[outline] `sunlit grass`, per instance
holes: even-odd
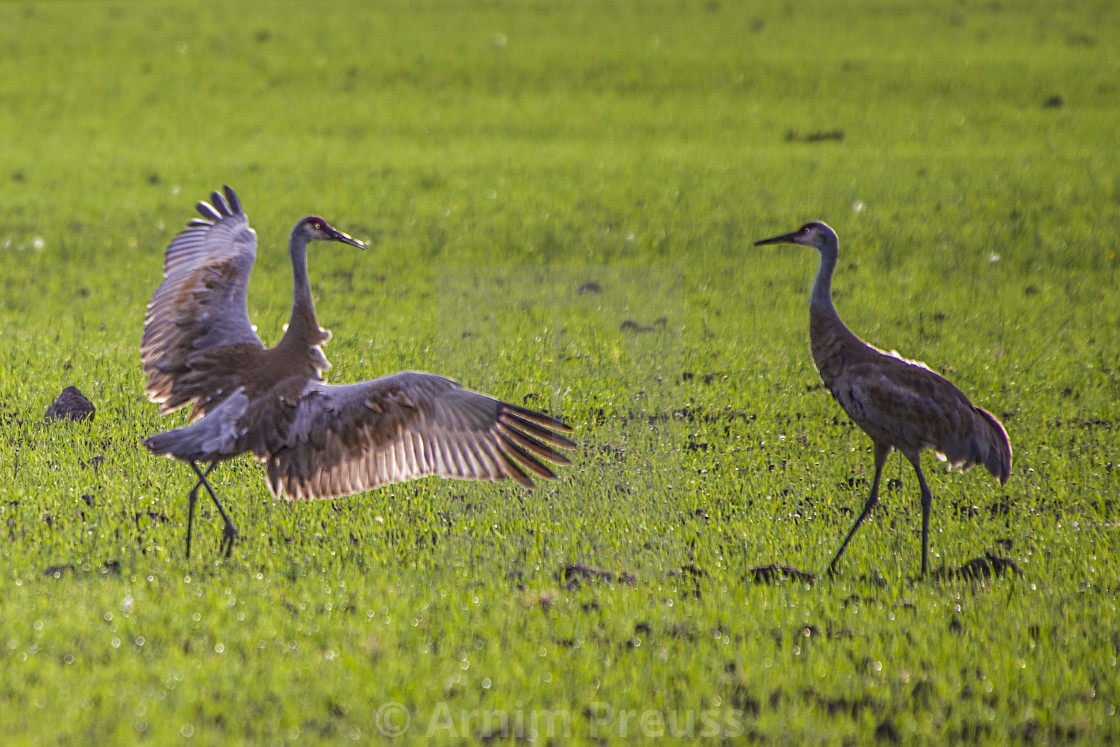
[[[1115,739],[1118,458],[1120,346],[1116,231],[1120,216],[1117,11],[1109,3],[1000,7],[808,2],[778,9],[727,2],[571,3],[210,4],[12,3],[0,5],[0,259],[0,529],[0,729],[22,740],[263,742],[497,736],[566,742],[668,735],[815,742]],[[373,249],[313,246],[309,267],[335,383],[412,368],[448,374],[470,387],[561,415],[578,430],[574,465],[537,490],[428,480],[334,501],[290,505],[269,500],[261,466],[246,458],[220,467],[213,480],[244,537],[229,561],[220,559],[217,512],[200,503],[193,560],[183,559],[189,470],[143,452],[141,438],[183,421],[146,402],[137,354],[145,304],[159,281],[162,251],[198,201],[226,182],[238,190],[261,242],[248,305],[264,341],[278,340],[291,303],[286,234],[302,215],[317,212]],[[920,579],[920,505],[909,467],[892,456],[883,502],[850,545],[837,580],[754,584],[751,568],[776,563],[821,572],[862,504],[873,467],[868,440],[820,387],[808,353],[807,301],[817,259],[810,249],[750,245],[815,217],[830,222],[842,240],[834,297],[845,322],[869,342],[928,362],[1005,422],[1015,451],[1013,478],[1003,489],[981,471],[946,476],[926,457],[934,498],[931,564],[943,570],[990,551],[1014,560],[1023,574],[977,581]],[[99,408],[90,423],[47,424],[43,410],[71,383]]]

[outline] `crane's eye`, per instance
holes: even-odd
[[[805,225],[801,230],[801,233],[806,234],[810,232],[811,228],[809,225]]]

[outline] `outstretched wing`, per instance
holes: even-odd
[[[141,360],[149,397],[162,405],[161,412],[169,412],[191,402],[198,404],[192,417],[202,414],[213,397],[217,403],[220,393],[234,391],[236,384],[220,371],[225,356],[212,354],[216,349],[231,346],[264,348],[249,320],[247,306],[248,279],[255,260],[257,241],[234,191],[226,185],[224,197],[216,191],[211,196],[212,204],[202,201],[196,205],[202,219],[195,219],[169,243],[164,259],[164,279],[148,305],[141,347]]]
[[[545,461],[564,466],[571,462],[555,449],[574,449],[574,443],[558,433],[572,432],[570,427],[550,417],[464,388],[452,379],[427,373],[405,372],[357,384],[337,386],[311,381],[302,396],[285,446],[271,456],[268,463],[269,486],[273,494],[293,499],[331,498],[430,475],[451,478],[497,481],[511,478],[526,488],[534,485],[529,473],[548,480],[556,477]]]

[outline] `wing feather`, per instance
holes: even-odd
[[[499,458],[503,467],[509,475],[508,476],[524,488],[531,489],[534,484],[532,479],[518,464],[501,452],[499,452]]]
[[[227,357],[214,353],[219,349],[235,346],[264,349],[249,320],[247,305],[248,280],[256,257],[257,239],[235,193],[227,185],[224,196],[214,191],[210,203],[200,201],[196,208],[202,219],[192,219],[184,230],[172,239],[164,256],[164,279],[148,305],[141,347],[142,368],[148,379],[146,389],[151,399],[162,404],[161,412],[169,412],[187,404],[197,404],[192,418],[203,414],[209,405],[215,405],[241,384],[237,367],[226,364]]]
[[[984,464],[995,477],[1005,480],[1010,468],[1010,446],[1001,424],[992,416],[974,405],[963,392],[947,379],[921,364],[883,353],[880,358],[849,366],[833,383],[832,393],[851,418],[877,442],[892,445],[912,458],[928,447],[952,465],[966,469],[977,463]]]
[[[541,478],[546,479],[555,479],[555,474],[531,455],[517,443],[515,439],[507,434],[499,432],[499,440],[502,452],[511,455]]]
[[[527,488],[533,485],[531,474],[544,479],[555,479],[555,474],[544,462],[566,465],[570,461],[555,449],[574,448],[573,442],[547,428],[571,432],[570,428],[556,419],[465,389],[449,378],[417,372],[405,372],[358,384],[335,386],[312,380],[303,392],[286,444],[271,455],[268,462],[269,485],[274,494],[297,499],[330,498],[431,475],[449,478],[497,481],[511,479]]]
[[[560,448],[571,448],[570,441],[562,436],[536,425],[531,421],[512,411],[500,414],[499,421],[510,428],[547,443]],[[556,424],[552,427],[564,425],[564,432],[571,432],[570,427],[549,418],[550,423]]]
[[[539,458],[552,461],[562,466],[570,464],[567,457],[544,444],[526,433],[516,430],[500,419],[495,426],[496,431],[500,434],[502,441],[511,443],[519,448],[531,453]]]

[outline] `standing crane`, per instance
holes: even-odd
[[[143,443],[153,453],[187,462],[198,478],[189,495],[187,549],[189,559],[197,492],[204,486],[225,522],[222,544],[227,558],[240,535],[207,478],[218,464],[248,451],[267,464],[268,487],[273,496],[296,500],[333,498],[425,476],[495,481],[510,479],[529,489],[535,484],[528,473],[547,480],[557,477],[545,462],[565,466],[571,462],[556,449],[574,449],[569,426],[546,415],[466,389],[450,378],[421,372],[403,372],[350,385],[327,385],[321,376],[330,366],[321,349],[331,334],[318,326],[307,271],[307,248],[311,241],[333,241],[364,249],[365,245],[314,215],[303,218],[291,231],[289,249],[294,278],[291,318],[280,342],[267,349],[254,331],[247,312],[247,288],[258,242],[235,192],[226,185],[224,197],[217,192],[195,207],[202,219],[194,219],[169,243],[164,262],[164,279],[148,305],[140,355],[148,394],[164,414],[190,404],[190,424],[151,436]]]
[[[964,470],[981,463],[1003,486],[1011,473],[1012,449],[1006,432],[997,417],[973,404],[955,385],[919,362],[906,360],[894,353],[887,353],[860,340],[841,320],[831,298],[831,281],[838,259],[838,239],[834,230],[823,222],[808,222],[796,231],[755,242],[755,246],[788,242],[818,249],[821,260],[810,300],[810,341],[814,362],[824,384],[852,420],[873,440],[875,472],[870,494],[860,514],[830,564],[830,573],[835,573],[839,559],[855,533],[878,501],[880,480],[888,454],[896,448],[912,463],[921,489],[922,511],[922,576],[928,571],[929,523],[932,496],[920,466],[920,451],[930,447],[939,457]]]

